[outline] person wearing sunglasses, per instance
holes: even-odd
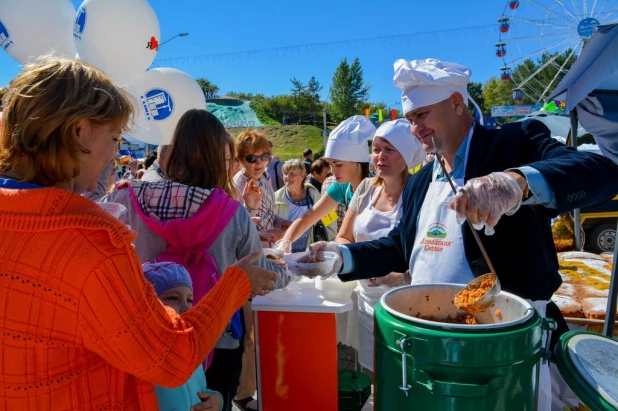
[[[260,221],[256,225],[262,241],[271,243],[277,240],[277,236],[272,231],[278,231],[282,233],[289,227],[291,223],[275,214],[275,195],[271,184],[264,177],[264,173],[272,155],[269,143],[265,135],[255,130],[251,130],[240,133],[237,138],[236,147],[237,155],[243,168],[234,177],[233,181],[239,193],[243,194],[244,205],[253,217],[259,217]],[[247,191],[255,192],[258,201],[247,201],[249,197]]]

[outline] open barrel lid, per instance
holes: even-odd
[[[572,331],[564,334],[555,348],[555,360],[561,375],[569,386],[587,406],[594,410],[618,410],[618,341],[601,335],[587,332]]]

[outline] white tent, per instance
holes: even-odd
[[[571,118],[571,136],[575,134],[579,122],[595,139],[602,153],[618,163],[618,23],[598,27],[578,58],[549,99],[555,99],[566,100],[566,110],[570,112]],[[605,320],[604,335],[613,336],[618,296],[618,279],[616,274],[618,265],[618,244],[614,252],[614,260]],[[576,243],[581,245],[581,237],[579,219],[579,210],[575,211]],[[571,138],[572,144],[576,146],[577,138]]]
[[[545,124],[550,130],[552,137],[562,137],[566,138],[569,134],[571,126],[569,117],[542,111],[535,111],[516,121],[523,121],[531,119],[535,119]],[[578,137],[583,136],[587,131],[580,125],[578,128]]]

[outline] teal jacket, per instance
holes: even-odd
[[[201,364],[186,383],[174,389],[166,388],[155,386],[160,411],[189,411],[191,407],[202,402],[196,393],[200,392],[204,392],[221,396],[218,392],[206,389],[206,378]]]

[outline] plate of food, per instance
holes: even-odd
[[[284,266],[287,264],[284,260],[284,252],[280,250],[272,248],[263,248],[263,253],[267,260],[268,260],[274,265],[280,266]]]
[[[312,258],[308,251],[285,255],[283,258],[291,272],[296,275],[310,277],[324,276],[330,274],[336,261],[339,257],[336,253],[327,251],[319,252]]]

